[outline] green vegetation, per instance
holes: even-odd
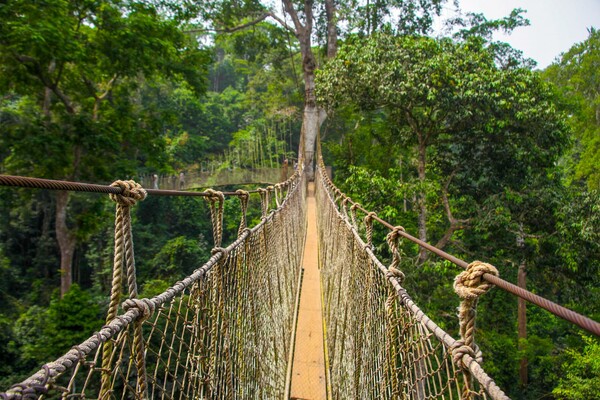
[[[481,259],[497,265],[503,278],[524,284],[533,291],[599,320],[600,316],[600,100],[598,88],[599,32],[592,28],[586,41],[576,45],[545,71],[532,71],[532,62],[506,44],[491,41],[493,30],[509,31],[529,23],[518,9],[505,19],[489,21],[476,13],[452,21],[453,37],[436,39],[426,36],[445,1],[359,2],[343,4],[283,1],[284,16],[258,1],[189,3],[176,1],[49,0],[41,3],[14,0],[0,7],[0,173],[103,183],[153,173],[174,175],[220,161],[219,169],[278,166],[284,158],[294,159],[303,128],[310,143],[320,125],[327,163],[334,166],[334,179],[341,189],[385,219],[466,260]],[[113,206],[105,196],[0,188],[0,390],[23,378],[100,327],[108,301],[112,264]],[[483,351],[486,369],[514,399],[587,399],[598,390],[598,339],[583,337],[579,330],[532,306],[527,307],[527,321],[517,317],[517,299],[495,289],[481,300],[477,337]],[[140,293],[153,296],[194,270],[209,256],[212,241],[209,214],[203,201],[190,198],[149,198],[132,209]],[[407,287],[423,309],[452,334],[457,331],[452,280],[459,270],[403,242],[403,266]],[[233,238],[237,229],[238,200],[226,201],[225,243]],[[248,219],[259,219],[256,206]],[[381,229],[376,243],[385,243]],[[376,250],[386,257],[385,244]]]

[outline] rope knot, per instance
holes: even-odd
[[[223,193],[209,188],[203,192],[207,196],[205,199],[209,205],[211,221],[213,229],[213,237],[215,246],[220,246],[222,238],[223,232],[223,220],[224,204],[225,198]]]
[[[220,201],[224,201],[224,195],[223,193],[219,191],[215,191],[214,189],[208,188],[210,189],[206,189],[203,193],[205,193],[211,200],[216,199],[217,199]]]
[[[401,236],[400,232],[405,232],[405,231],[404,227],[400,226],[395,226],[390,233],[389,232],[386,238],[388,242],[389,243],[394,242]]]
[[[138,318],[142,320],[146,320],[154,313],[155,307],[154,303],[149,299],[143,299],[131,298],[124,301],[122,305],[124,311],[126,312],[133,308],[137,308],[141,313]]]
[[[364,218],[364,222],[368,224],[369,223],[371,223],[374,218],[378,216],[377,215],[375,212],[369,212]]]
[[[402,284],[405,278],[405,274],[403,272],[396,268],[392,266],[391,265],[386,273],[386,277],[389,278],[395,278],[398,282],[398,283]]]
[[[249,192],[242,189],[237,189],[235,193],[241,199],[245,199],[246,201],[249,197]]]
[[[220,247],[215,247],[211,250],[211,254],[214,255],[221,253],[223,254],[223,259],[227,258],[229,252],[226,248]]]
[[[454,344],[450,349],[450,354],[451,352],[453,362],[456,366],[462,370],[467,370],[468,366],[464,363],[463,358],[465,355],[469,355],[474,360],[478,363],[481,364],[483,361],[482,353],[478,346],[474,344],[474,348],[465,344],[464,340],[457,340]]]
[[[125,206],[131,206],[135,205],[137,201],[143,200],[146,198],[147,194],[146,190],[139,184],[132,180],[124,181],[118,180],[109,185],[112,187],[116,187],[121,189],[121,194],[109,194],[109,197],[115,202],[120,205]]]
[[[251,228],[246,227],[240,231],[238,235],[239,237],[242,233],[243,234],[247,232],[249,236],[250,235],[252,231]]]
[[[455,278],[454,287],[456,294],[462,299],[475,299],[488,291],[493,285],[483,279],[483,275],[487,273],[498,277],[498,270],[493,265],[479,261],[474,261],[468,265],[467,270],[462,272]]]
[[[461,340],[455,342],[455,343],[450,349],[452,357],[453,362],[456,366],[462,370],[467,370],[468,366],[464,363],[463,358],[466,355],[468,355],[475,359],[475,353],[472,348],[464,344],[465,343]]]

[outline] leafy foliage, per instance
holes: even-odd
[[[600,31],[591,27],[588,38],[584,42],[576,44],[555,63],[548,67],[544,72],[546,78],[557,85],[559,92],[563,97],[563,101],[570,114],[569,122],[574,132],[576,141],[571,158],[568,163],[571,167],[572,178],[586,182],[589,189],[594,191],[600,187],[600,97],[598,90],[600,83],[600,74],[597,69],[600,61]]]
[[[586,345],[582,353],[570,349],[566,351],[569,359],[562,368],[566,371],[566,376],[560,379],[558,386],[553,390],[553,394],[559,399],[563,399],[580,400],[593,398],[600,390],[600,345],[597,340],[590,337],[584,337]]]

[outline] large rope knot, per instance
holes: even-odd
[[[247,225],[247,210],[248,206],[249,198],[250,197],[249,192],[241,189],[239,189],[235,192],[238,197],[240,201],[241,214],[241,218],[240,223],[238,230],[238,238]]]
[[[132,180],[124,181],[118,180],[109,185],[112,187],[116,187],[121,189],[121,194],[109,194],[109,197],[115,202],[120,205],[125,206],[131,206],[135,205],[138,201],[146,199],[147,194],[146,190],[139,184]]]
[[[250,195],[249,192],[242,189],[237,189],[235,193],[242,201],[246,201],[248,200]]]
[[[214,247],[211,251],[211,255],[213,255],[213,256],[220,253],[222,254],[222,259],[226,259],[227,258],[229,254],[229,250],[227,248],[219,247]]]
[[[461,273],[455,278],[454,287],[456,294],[462,299],[475,299],[488,291],[493,285],[483,279],[484,274],[490,274],[498,277],[498,270],[493,265],[479,261],[474,261],[468,265],[466,270]]]
[[[477,345],[473,345],[473,347],[466,345],[463,340],[457,340],[450,349],[452,357],[453,363],[458,367],[463,370],[468,369],[468,366],[464,363],[463,358],[465,355],[469,355],[474,360],[478,363],[481,364],[483,361],[482,353],[480,349]]]
[[[154,312],[155,308],[155,304],[149,299],[143,299],[131,298],[124,301],[122,305],[123,310],[126,312],[133,308],[137,308],[140,312],[138,319],[145,320],[151,317]]]
[[[207,198],[211,201],[220,201],[220,202],[224,201],[224,195],[223,193],[219,191],[215,191],[214,189],[208,188],[210,189],[206,189],[203,193],[207,195]]]

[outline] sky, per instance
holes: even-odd
[[[474,12],[483,13],[487,19],[496,19],[508,16],[514,8],[521,8],[528,11],[523,15],[530,20],[530,26],[517,28],[510,36],[499,34],[495,35],[494,39],[508,42],[515,48],[523,51],[525,56],[533,59],[538,63],[537,68],[542,69],[551,64],[557,56],[570,49],[572,45],[584,41],[588,36],[587,28],[592,27],[600,29],[600,0],[459,0],[461,11],[466,12]]]

